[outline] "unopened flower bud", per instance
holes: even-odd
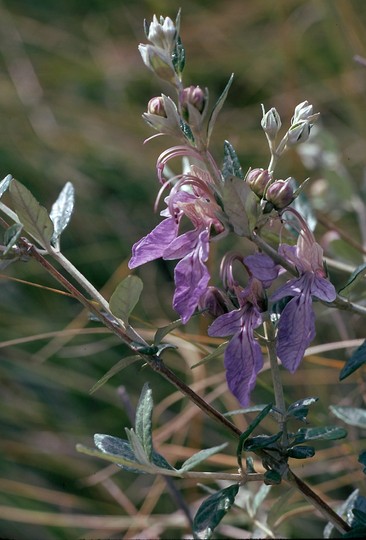
[[[223,314],[228,312],[228,300],[224,292],[217,288],[218,287],[209,286],[203,294],[200,299],[199,304],[199,309],[204,310],[210,315],[215,318]]]
[[[311,129],[311,124],[307,121],[301,121],[291,126],[288,132],[287,146],[293,146],[300,143],[305,142],[309,137]]]
[[[170,55],[163,50],[155,46],[149,45],[140,44],[138,48],[142,58],[146,66],[150,69],[155,72],[158,77],[173,84],[178,84],[177,77],[171,60]]]
[[[290,177],[286,180],[277,180],[272,184],[268,188],[266,192],[266,200],[272,204],[278,211],[286,207],[293,201],[294,197],[294,193]]]
[[[182,99],[183,106],[189,104],[193,106],[201,113],[202,113],[206,101],[206,97],[205,93],[199,86],[195,86],[191,85],[183,90]]]
[[[150,115],[151,114],[167,118],[163,97],[159,96],[161,97],[155,97],[151,99],[150,100],[148,104],[147,111]]]
[[[272,179],[271,175],[268,170],[261,168],[255,168],[250,171],[247,175],[246,180],[249,185],[251,189],[258,197],[262,197],[265,192],[266,188],[268,184]]]
[[[313,106],[306,101],[304,101],[296,106],[294,111],[294,115],[292,119],[292,124],[295,124],[301,121],[306,120],[313,116]]]
[[[172,20],[168,17],[164,18],[160,16],[160,23],[157,18],[154,14],[153,19],[150,25],[147,33],[147,37],[151,43],[152,43],[156,46],[166,50],[171,53],[174,49],[176,37],[176,33],[177,34],[175,25]]]
[[[268,138],[271,140],[274,140],[278,133],[281,127],[282,123],[279,114],[275,108],[272,108],[266,112],[262,104],[263,116],[261,121],[261,125]]]

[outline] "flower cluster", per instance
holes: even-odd
[[[322,250],[302,216],[290,205],[299,193],[294,188],[294,179],[275,179],[274,166],[286,148],[305,141],[318,115],[313,113],[313,107],[306,101],[297,105],[289,128],[277,145],[277,138],[283,123],[275,108],[263,113],[261,124],[269,144],[271,159],[269,167],[251,169],[244,178],[234,150],[229,145],[224,167],[220,170],[207,148],[213,120],[205,127],[204,122],[208,104],[208,93],[197,86],[184,86],[182,82],[184,50],[179,37],[179,20],[174,24],[171,19],[154,17],[152,23],[146,26],[146,35],[151,44],[139,46],[144,63],[160,77],[171,84],[177,95],[177,102],[165,95],[150,99],[144,118],[159,134],[171,135],[179,139],[179,144],[162,153],[157,162],[157,175],[161,185],[156,206],[165,190],[170,190],[165,199],[166,208],[161,211],[162,220],[150,233],[134,244],[128,266],[132,269],[158,258],[178,260],[174,273],[175,289],[172,305],[185,325],[197,310],[206,312],[214,319],[208,330],[209,336],[230,337],[225,349],[224,358],[228,386],[242,405],[248,404],[257,376],[263,365],[263,353],[257,333],[264,323],[275,325],[277,354],[284,367],[291,372],[295,371],[315,334],[313,299],[329,302],[335,301],[336,293],[323,268]],[[277,247],[269,246],[266,253],[255,248],[253,255],[227,254],[221,264],[221,288],[210,284],[211,277],[207,265],[211,244],[234,232],[252,241],[269,219],[285,222],[286,213],[291,213],[296,222],[297,238],[295,245],[280,243]],[[165,166],[172,158],[185,158],[183,172],[175,176],[165,177]],[[247,275],[246,284],[241,284],[235,277],[234,265],[242,265]],[[225,97],[223,95],[209,117],[216,117]],[[292,269],[293,276],[283,285],[285,269]],[[275,305],[276,316],[270,316]]]

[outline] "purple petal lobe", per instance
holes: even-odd
[[[197,247],[189,254],[184,257],[177,265],[175,269],[175,280],[176,288],[173,300],[173,307],[179,314],[183,323],[187,322],[194,312],[199,302],[200,298],[207,288],[210,277],[209,273],[204,263],[208,257],[208,231],[205,231],[200,234]]]
[[[128,264],[130,269],[134,268],[163,256],[164,252],[171,242],[176,238],[178,230],[178,225],[174,218],[167,218],[158,224],[149,234],[133,245],[132,252],[132,256]]]
[[[243,329],[235,334],[226,348],[224,359],[225,357],[226,376],[229,389],[238,400],[242,406],[248,405],[251,392],[255,385],[257,374],[263,366],[263,359],[260,346],[254,339],[250,333],[249,335],[244,327]]]
[[[256,278],[262,282],[264,287],[268,288],[277,277],[278,276],[279,268],[269,256],[263,253],[256,253],[256,254],[248,256],[244,258],[244,262],[247,267],[252,275]]]
[[[210,326],[208,329],[208,335],[211,336],[224,337],[235,334],[237,332],[242,328],[243,324],[242,318],[243,316],[243,309],[237,309],[219,316]]]
[[[196,247],[199,236],[199,232],[196,228],[175,238],[170,244],[164,252],[163,256],[165,260],[183,258],[189,253]]]
[[[321,300],[328,302],[333,302],[336,297],[336,291],[332,283],[331,283],[325,278],[320,277],[316,276],[313,283],[311,290],[311,294]]]
[[[304,355],[306,349],[315,335],[315,317],[312,308],[311,296],[310,294],[298,296],[294,298],[287,304],[282,313],[279,322],[278,339],[277,354],[285,368],[292,373],[296,371]]]

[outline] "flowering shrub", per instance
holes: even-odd
[[[276,176],[277,164],[289,148],[306,142],[319,115],[306,100],[296,106],[289,127],[284,128],[278,111],[274,107],[262,111],[261,127],[268,142],[270,156],[267,168],[255,165],[244,174],[234,147],[225,140],[223,165],[219,166],[209,149],[211,135],[233,80],[232,75],[216,104],[210,105],[208,89],[182,83],[186,54],[180,37],[180,14],[174,23],[169,17],[155,18],[144,27],[148,44],[140,44],[139,50],[146,66],[172,88],[172,96],[163,95],[150,98],[143,118],[157,133],[174,139],[174,145],[163,151],[157,159],[156,173],[159,184],[155,209],[165,200],[159,224],[133,245],[128,267],[132,270],[157,259],[178,260],[174,272],[175,289],[172,304],[180,319],[155,333],[154,342],[148,343],[131,324],[130,316],[142,293],[142,281],[133,274],[120,283],[108,302],[60,252],[60,236],[69,222],[74,202],[74,187],[68,182],[48,214],[24,185],[8,176],[0,183],[0,195],[9,190],[13,208],[1,204],[2,212],[14,222],[12,226],[2,219],[6,232],[1,252],[2,268],[18,260],[35,259],[96,317],[128,346],[133,354],[132,361],[141,360],[172,383],[205,413],[237,437],[238,473],[196,473],[191,470],[212,455],[224,449],[226,444],[202,450],[185,461],[179,469],[172,467],[164,457],[154,450],[151,420],[153,408],[152,393],[148,384],[144,385],[136,413],[135,429],[126,429],[127,440],[101,434],[95,435],[95,449],[78,446],[79,451],[108,460],[133,473],[216,480],[220,488],[203,501],[197,510],[192,525],[194,538],[208,538],[234,504],[242,486],[250,482],[262,483],[266,487],[286,482],[297,489],[329,522],[327,534],[334,528],[346,538],[365,534],[366,499],[357,493],[346,502],[339,514],[295,474],[290,466],[289,458],[306,459],[316,454],[311,442],[318,439],[335,440],[346,437],[346,430],[333,425],[313,428],[303,427],[292,433],[287,425],[289,420],[307,421],[309,407],[318,400],[314,397],[300,398],[286,407],[281,378],[280,364],[292,374],[296,371],[316,333],[316,319],[312,302],[319,301],[329,308],[345,309],[365,317],[366,308],[345,298],[345,291],[365,273],[364,265],[355,270],[343,290],[337,293],[327,274],[323,259],[323,251],[299,204],[306,181],[299,186],[293,178],[281,179]],[[215,354],[223,354],[228,389],[243,408],[236,412],[245,415],[266,357],[270,360],[275,402],[257,407],[258,414],[243,432],[175,375],[164,363],[164,350],[174,347],[166,337],[179,325],[185,325],[194,316],[209,317],[208,336],[228,339],[221,343]],[[220,282],[215,282],[209,263],[212,245],[226,242],[229,235],[237,239],[237,250],[225,252],[219,267]],[[340,375],[344,379],[366,361],[363,344],[351,357]],[[268,414],[277,420],[278,432],[251,436]],[[49,262],[49,256],[56,260],[81,288],[74,285]],[[249,255],[240,252],[240,241],[243,237],[253,248]],[[168,165],[179,158],[182,172],[174,175]],[[359,461],[365,466],[366,457],[363,452]]]

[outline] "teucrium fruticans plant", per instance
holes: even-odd
[[[93,387],[93,391],[132,362],[142,361],[168,380],[213,419],[227,428],[238,440],[237,450],[238,472],[196,472],[191,470],[212,455],[225,449],[228,443],[196,452],[177,469],[154,449],[152,424],[153,404],[152,392],[148,384],[144,384],[137,407],[134,429],[126,429],[126,439],[98,433],[94,438],[96,449],[79,446],[81,452],[108,460],[133,473],[221,481],[220,488],[203,501],[193,521],[194,538],[209,538],[222,519],[234,504],[240,489],[248,482],[265,482],[256,497],[245,505],[252,519],[271,486],[285,481],[299,490],[330,522],[327,535],[333,526],[342,533],[365,532],[365,499],[357,493],[344,504],[343,513],[354,511],[353,521],[346,522],[292,472],[288,458],[305,459],[314,455],[313,441],[342,439],[347,435],[345,429],[332,425],[293,429],[294,421],[307,422],[309,407],[316,403],[317,397],[305,397],[286,407],[278,362],[291,373],[295,372],[316,332],[313,301],[318,300],[330,307],[348,310],[366,316],[366,307],[348,301],[347,296],[365,274],[365,264],[355,270],[338,294],[329,279],[323,261],[323,250],[316,240],[312,228],[296,204],[305,182],[298,188],[293,178],[281,179],[276,176],[276,167],[287,148],[306,142],[319,115],[306,100],[295,108],[290,125],[286,130],[276,109],[262,107],[261,126],[268,141],[270,156],[268,167],[254,166],[244,174],[236,150],[229,141],[224,141],[223,164],[219,166],[209,150],[210,139],[233,80],[232,74],[215,105],[211,108],[208,89],[182,83],[186,54],[180,37],[180,16],[174,22],[168,17],[155,18],[144,26],[148,44],[140,44],[139,49],[145,65],[172,88],[172,94],[152,97],[142,118],[160,135],[172,137],[176,142],[158,157],[156,169],[160,186],[155,207],[164,199],[161,222],[133,246],[129,267],[133,269],[158,258],[179,260],[175,267],[173,306],[180,319],[158,330],[152,343],[147,343],[131,324],[130,317],[144,287],[139,277],[131,275],[120,283],[108,302],[60,252],[60,237],[69,223],[74,205],[74,187],[67,182],[49,213],[23,184],[8,175],[0,184],[0,197],[9,190],[12,208],[0,203],[0,209],[13,223],[1,220],[5,230],[0,262],[2,268],[18,260],[35,259],[95,316],[130,348],[131,355],[121,360]],[[236,415],[256,410],[258,414],[243,433],[227,418],[199,396],[164,364],[163,352],[174,345],[162,341],[176,328],[200,313],[211,318],[208,335],[228,339],[202,361],[223,356],[228,387],[243,408]],[[207,263],[212,244],[224,241],[229,234],[252,242],[252,252],[243,256],[239,249],[225,253],[220,266],[220,283],[213,283]],[[274,404],[247,408],[265,357],[269,359],[273,380]],[[348,424],[365,427],[366,415],[361,409],[332,406],[332,413]],[[366,351],[362,344],[343,368],[339,378],[344,379],[366,362]],[[278,421],[278,430],[272,434],[253,434],[269,414]],[[286,241],[282,241],[282,230],[275,242],[268,243],[267,229],[275,222],[286,232]],[[168,175],[168,162],[179,157],[183,169],[176,175]],[[50,260],[55,259],[79,286],[73,285],[66,276],[54,267]],[[238,278],[238,266],[247,276],[245,282]],[[252,453],[261,467],[261,472],[255,471]],[[359,462],[365,465],[365,455],[361,454]]]

